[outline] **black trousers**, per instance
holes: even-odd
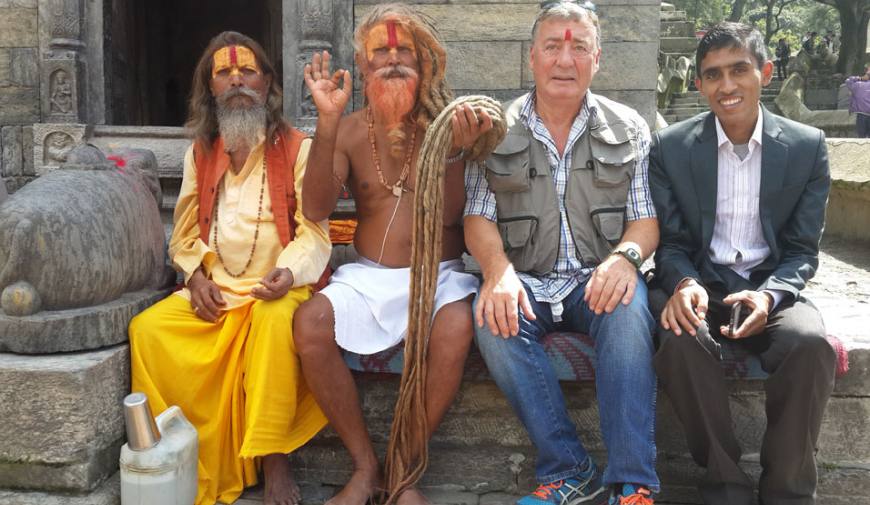
[[[723,294],[712,294],[706,321],[697,331],[697,339],[684,331],[681,336],[657,326],[659,346],[654,362],[660,383],[668,395],[684,428],[692,458],[707,471],[698,488],[706,505],[747,505],[752,503],[752,480],[737,466],[742,452],[733,429],[724,373],[717,358],[700,343],[699,339],[713,338],[725,345],[743,345],[760,357],[762,368],[771,375],[765,380],[767,426],[761,449],[762,473],[759,484],[759,497],[763,505],[814,505],[817,479],[815,452],[823,413],[834,384],[836,353],[826,339],[823,322],[817,309],[805,299],[784,302],[769,316],[764,333],[736,342],[720,336],[719,325],[728,324],[730,309],[722,301]],[[649,294],[654,316],[659,317],[668,297],[662,290]]]

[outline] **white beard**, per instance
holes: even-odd
[[[230,153],[241,149],[249,149],[255,146],[265,131],[267,111],[259,96],[251,90],[241,90],[241,93],[228,92],[217,99],[217,118],[219,125],[220,135],[224,143],[224,149]],[[255,98],[255,103],[250,106],[230,106],[226,103],[230,97],[238,94],[243,94]]]

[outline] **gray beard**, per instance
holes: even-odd
[[[217,117],[220,135],[224,143],[224,149],[230,153],[242,149],[250,149],[256,145],[260,135],[264,134],[267,114],[265,106],[259,103],[246,108],[232,108],[224,106],[219,102],[217,108]]]

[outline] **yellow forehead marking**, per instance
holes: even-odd
[[[369,31],[365,41],[366,51],[367,57],[369,61],[374,60],[375,49],[386,48],[392,51],[400,47],[410,48],[416,55],[416,47],[413,36],[404,26],[392,20],[389,20],[377,25]]]
[[[244,46],[233,45],[221,48],[213,54],[213,61],[212,78],[216,77],[221,72],[225,70],[229,70],[231,75],[241,75],[241,70],[246,69],[255,71],[258,75],[262,73],[257,63],[256,58],[252,50]]]

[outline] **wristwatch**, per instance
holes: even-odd
[[[639,270],[643,262],[643,259],[640,253],[640,251],[633,247],[626,247],[626,248],[613,251],[612,255],[613,254],[617,254],[622,256],[628,260],[635,268]]]

